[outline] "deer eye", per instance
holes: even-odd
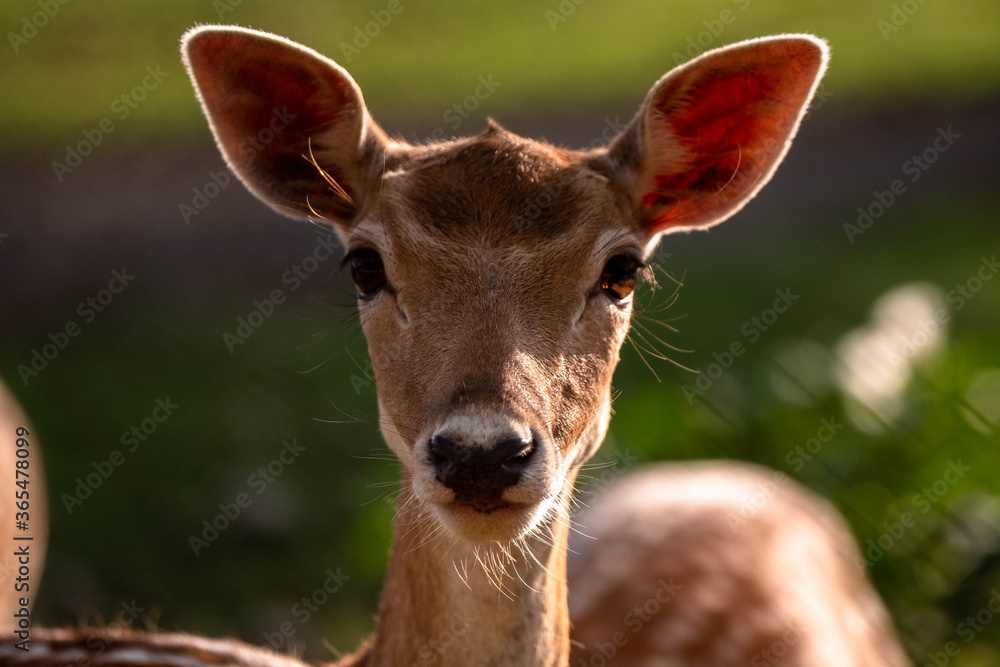
[[[367,299],[372,298],[386,286],[386,277],[383,263],[378,253],[370,248],[359,248],[348,254],[344,261],[345,265],[349,261],[352,278],[358,290],[358,298]]]
[[[633,293],[636,285],[638,271],[643,268],[643,264],[634,257],[626,255],[617,255],[609,259],[602,272],[599,289],[614,301],[621,301]]]

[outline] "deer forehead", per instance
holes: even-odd
[[[517,276],[530,276],[535,280],[549,276],[565,284],[594,273],[594,264],[606,261],[606,252],[627,244],[641,251],[637,226],[623,209],[608,178],[586,165],[586,155],[521,138],[493,126],[481,136],[423,148],[385,175],[367,217],[350,232],[349,247],[369,243],[385,253],[391,270],[399,279],[429,279],[427,268],[432,265],[438,274],[462,273],[467,281],[495,284]]]

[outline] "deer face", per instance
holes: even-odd
[[[825,66],[826,48],[816,39],[796,36],[746,43],[707,54],[660,79],[629,127],[605,149],[581,153],[521,138],[492,124],[481,136],[416,147],[389,140],[369,117],[357,85],[340,66],[314,52],[277,37],[235,28],[196,28],[185,37],[185,58],[219,145],[233,169],[253,192],[286,215],[327,219],[346,247],[346,260],[358,289],[360,317],[376,376],[383,436],[404,464],[404,492],[453,535],[471,542],[512,540],[525,536],[563,506],[579,467],[599,446],[609,422],[611,377],[629,324],[633,289],[644,260],[664,232],[709,227],[732,215],[767,182],[783,155]],[[269,127],[269,142],[249,142]]]
[[[415,493],[450,529],[471,539],[503,540],[521,535],[554,507],[575,471],[603,438],[609,413],[611,375],[628,326],[633,287],[645,247],[636,226],[618,204],[608,178],[583,164],[582,156],[525,141],[494,126],[483,135],[410,155],[386,176],[367,216],[345,234],[347,257],[358,283],[360,316],[376,374],[383,431],[391,447],[407,466]],[[526,214],[533,202],[545,203],[545,213],[531,220]]]

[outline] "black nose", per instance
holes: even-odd
[[[533,458],[536,449],[534,441],[517,438],[505,439],[489,448],[461,445],[445,437],[439,435],[431,438],[429,449],[429,462],[434,468],[437,481],[454,491],[456,502],[500,502],[503,490],[517,483]]]

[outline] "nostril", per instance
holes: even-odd
[[[462,455],[456,443],[444,437],[435,435],[430,439],[428,461],[434,468],[439,478],[449,475],[454,469],[455,464]]]
[[[537,448],[534,440],[511,439],[498,444],[495,449],[497,461],[506,472],[521,474],[531,463]]]
[[[510,459],[523,456],[529,452],[533,446],[533,441],[519,438],[512,438],[497,443],[490,451],[492,458],[498,462],[504,462]]]
[[[446,461],[457,462],[468,458],[468,448],[459,446],[457,443],[443,436],[437,435],[431,438],[429,447],[431,456],[438,462],[442,463]]]

